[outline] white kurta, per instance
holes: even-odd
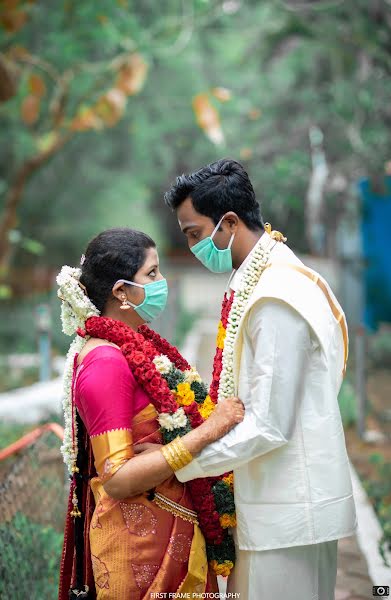
[[[242,319],[234,350],[235,393],[244,401],[245,419],[225,436],[207,447],[188,465],[175,473],[180,481],[215,475],[234,469],[235,498],[238,522],[235,538],[238,560],[230,587],[237,586],[243,600],[266,600],[282,597],[292,600],[330,600],[335,581],[336,559],[336,544],[328,543],[353,533],[356,525],[353,497],[343,431],[337,400],[343,364],[343,341],[338,319],[332,314],[329,303],[317,285],[301,274],[285,268],[273,268],[273,263],[302,265],[289,248],[279,243],[272,248],[270,261],[272,266],[266,270],[248,303],[247,311]],[[295,595],[284,594],[285,577],[277,578],[278,571],[294,582]],[[231,288],[237,290],[249,257],[232,278]],[[317,595],[308,595],[308,577],[318,587]],[[265,247],[273,244],[266,232],[259,242]],[[304,573],[299,579],[294,572]]]

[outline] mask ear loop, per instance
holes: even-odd
[[[134,282],[127,280],[121,279],[117,281],[116,281],[114,285],[114,286],[118,284],[119,283],[124,283],[132,285],[143,288],[146,287],[142,284],[139,284],[135,282]]]
[[[225,217],[225,215],[223,215],[223,216],[217,224],[215,228],[210,237],[213,241],[213,238],[215,234],[220,226]],[[237,232],[233,233],[230,239],[227,249],[231,249],[236,233]]]
[[[218,230],[221,224],[224,219],[225,215],[223,215],[219,222],[217,224],[215,228],[210,236],[210,237],[213,241],[213,238]]]
[[[120,279],[119,281],[118,279],[114,285],[116,285],[119,283],[124,283],[136,286],[144,289],[145,287],[144,285],[133,282],[128,280]],[[136,308],[141,305],[137,305],[128,300],[126,300],[127,304],[128,304],[134,308]]]

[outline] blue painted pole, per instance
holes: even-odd
[[[46,304],[41,304],[36,307],[36,323],[38,335],[39,369],[39,379],[41,382],[50,380],[51,376],[51,345],[50,330],[51,322],[50,307]]]
[[[39,380],[42,382],[50,380],[51,376],[51,347],[49,334],[47,332],[43,332],[39,334],[39,341],[38,339],[40,361],[39,376]]]

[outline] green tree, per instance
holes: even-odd
[[[146,229],[160,240],[178,247],[182,242],[174,220],[163,207],[162,194],[178,173],[189,171],[226,154],[240,159],[247,167],[263,206],[264,217],[289,235],[289,242],[304,252],[309,249],[335,256],[338,223],[356,210],[352,183],[362,174],[381,172],[389,156],[388,126],[390,9],[385,0],[358,0],[306,2],[293,0],[217,1],[164,2],[158,15],[153,1],[143,2],[66,3],[50,10],[48,2],[15,3],[29,17],[17,31],[7,32],[2,43],[3,57],[18,72],[16,93],[1,105],[2,176],[3,208],[21,165],[46,149],[59,141],[53,131],[53,112],[59,111],[58,131],[69,140],[50,154],[50,163],[41,163],[19,197],[18,222],[12,221],[11,237],[2,235],[2,243],[17,249],[12,261],[29,274],[39,269],[48,271],[37,283],[37,289],[50,285],[50,270],[65,260],[76,260],[85,241],[102,227],[124,223]],[[136,81],[145,77],[145,65],[150,66],[144,86],[133,99],[116,94],[122,71],[129,67]],[[41,66],[27,62],[33,56],[53,66],[67,89],[66,95]],[[326,166],[320,183],[312,195],[316,159],[320,157]],[[38,103],[40,111],[34,124],[23,120]],[[15,292],[25,294],[11,270],[10,278]],[[39,251],[43,244],[45,252],[39,256],[30,253]]]

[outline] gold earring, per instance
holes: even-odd
[[[122,303],[119,309],[126,310],[130,309],[130,305],[127,302],[127,300],[126,295],[122,295]]]

